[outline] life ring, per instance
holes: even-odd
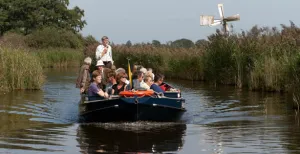
[[[154,94],[154,91],[152,90],[145,90],[141,91],[139,90],[137,91],[121,91],[119,94],[119,96],[124,97],[131,97],[136,96],[141,97],[146,96],[150,96]]]

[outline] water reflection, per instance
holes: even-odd
[[[166,124],[158,123],[160,124],[150,123],[131,123],[127,124],[107,124],[101,125],[89,124],[91,125],[86,124],[80,125],[78,129],[78,141],[80,145],[81,151],[85,153],[92,153],[96,152],[111,153],[137,152],[150,153],[175,152],[180,151],[184,143],[183,138],[185,134],[186,128],[186,124]]]

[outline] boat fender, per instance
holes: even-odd
[[[119,93],[119,96],[124,97],[132,97],[136,96],[137,97],[152,96],[154,93],[154,91],[152,90],[148,90],[136,91],[133,90],[129,91],[123,91]]]

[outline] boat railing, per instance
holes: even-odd
[[[96,97],[90,97],[85,94],[81,94],[81,102],[84,103],[89,103],[105,101],[109,100],[113,100],[121,98],[124,98],[123,96],[117,95],[110,95],[109,98],[103,98],[95,96]],[[130,96],[133,97],[144,97],[161,98],[178,99],[182,99],[181,97],[181,93],[179,92],[169,91],[165,91],[167,92],[161,93],[154,92],[154,95],[150,96]],[[126,97],[126,98],[130,98],[131,97]]]

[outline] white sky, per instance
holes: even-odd
[[[248,30],[255,25],[272,27],[275,26],[279,28],[281,24],[288,24],[291,19],[297,26],[300,22],[298,12],[300,12],[300,0],[218,0],[153,0],[149,1],[141,0],[109,0],[105,1],[101,0],[70,0],[70,7],[78,6],[85,11],[85,19],[87,24],[81,33],[85,36],[92,35],[98,40],[105,34],[115,43],[125,43],[129,40],[133,43],[150,42],[155,39],[163,43],[183,38],[189,39],[195,42],[200,39],[204,39],[209,35],[215,32],[216,28],[220,28],[220,26],[212,27],[206,27],[200,26],[200,15],[213,15],[217,18],[219,18],[217,3],[224,3],[224,12],[225,16],[229,16],[240,13],[241,21],[232,22],[235,31]]]

